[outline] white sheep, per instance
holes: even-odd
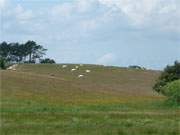
[[[75,71],[77,69],[71,69],[71,71]]]
[[[15,64],[7,68],[9,70],[16,70],[16,67],[19,65]]]
[[[66,68],[67,66],[68,65],[63,65],[62,68]]]
[[[76,69],[80,68],[78,67],[80,66],[75,66]]]
[[[78,78],[84,77],[84,75],[79,75]]]
[[[7,70],[12,70],[13,69],[12,66],[10,67],[8,67]]]
[[[86,70],[87,73],[90,73],[92,71],[90,70]]]

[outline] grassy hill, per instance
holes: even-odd
[[[180,120],[178,119],[179,111],[177,108],[172,108],[164,107],[161,102],[166,98],[152,91],[152,86],[160,74],[160,71],[129,69],[130,68],[109,67],[94,65],[87,65],[79,66],[78,70],[72,72],[71,69],[75,68],[75,64],[69,64],[65,69],[59,64],[55,65],[37,64],[21,64],[17,66],[15,71],[5,70],[1,72],[1,128],[2,134],[24,134],[28,135],[33,134],[58,134],[56,135],[62,134],[73,135],[80,134],[84,135],[89,134],[102,135],[106,134],[133,135],[159,134],[163,133],[169,135],[175,135],[179,133],[179,129],[178,128]],[[85,77],[78,78],[81,73]],[[92,71],[89,73],[85,72],[87,69]]]

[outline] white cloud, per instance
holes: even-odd
[[[96,0],[77,0],[75,4],[77,11],[81,13],[86,13],[90,11],[91,13],[91,11],[95,11],[96,10],[96,6],[100,3]]]
[[[14,13],[16,17],[19,21],[20,23],[24,23],[33,17],[33,14],[31,10],[27,10],[23,9],[24,8],[20,5],[17,5],[15,9],[14,8]]]
[[[174,3],[169,5],[164,6],[161,8],[160,8],[159,12],[160,14],[164,14],[175,11],[175,13],[177,9],[177,5]]]
[[[152,22],[154,26],[157,25],[162,28],[165,26],[171,28],[172,28],[172,23],[173,21],[176,28],[180,27],[180,22],[179,24],[180,16],[180,2],[177,0],[99,0],[100,3],[110,8],[112,8],[118,12],[123,13],[128,17],[131,24],[137,26],[147,26],[152,24]]]
[[[97,6],[99,2],[96,0],[75,0],[77,1],[70,2],[66,1],[68,2],[61,3],[52,7],[51,11],[51,15],[56,18],[61,17],[72,17],[74,15],[76,15],[74,16],[82,14],[86,15],[90,13],[90,12],[92,13],[97,9],[96,6]]]
[[[115,55],[116,54],[110,53],[106,53],[108,54],[105,54],[99,58],[97,59],[96,63],[98,64],[109,65],[113,64],[116,60],[117,59]]]
[[[76,6],[78,11],[81,12],[86,12],[91,6],[89,3],[89,1],[85,0],[77,0]]]
[[[120,11],[118,12],[122,12],[130,18],[135,23],[139,24],[143,22],[146,18],[146,17],[150,15],[153,10],[156,6],[156,5],[159,0],[99,0],[100,2],[101,3],[109,7],[117,8],[115,9]]]
[[[69,17],[67,16],[71,15],[72,12],[74,7],[71,3],[62,3],[64,4],[57,5],[53,7],[51,12],[52,16],[57,17],[57,18],[60,17]]]

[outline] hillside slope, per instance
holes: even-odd
[[[62,65],[21,64],[16,67],[16,70],[0,70],[1,83],[0,102],[0,134],[3,135],[65,135],[153,135],[179,135],[180,131],[179,129],[180,117],[179,109],[170,107],[163,106],[161,101],[164,100],[164,96],[159,95],[152,90],[152,87],[160,72],[147,70],[139,70],[115,67],[108,67],[93,65],[84,65],[79,67],[78,70],[71,72],[71,69],[76,66],[68,64],[66,68],[62,68]],[[80,78],[77,76],[81,74],[85,76]],[[85,72],[87,69],[91,71],[90,73]]]
[[[3,98],[17,97],[18,99],[22,99],[31,100],[33,97],[33,101],[42,100],[48,98],[48,102],[63,103],[69,103],[73,104],[80,103],[84,104],[103,103],[120,103],[132,101],[135,99],[138,100],[146,100],[150,99],[161,98],[161,96],[156,93],[152,90],[152,86],[159,75],[158,71],[139,70],[133,69],[113,67],[108,67],[93,65],[87,65],[79,66],[78,70],[72,72],[71,69],[75,67],[75,65],[68,65],[67,68],[62,68],[62,65],[48,65],[39,64],[35,65],[25,64],[17,66],[16,71],[10,71],[10,70],[2,72],[2,92]],[[85,75],[81,79],[77,76],[81,74]],[[89,74],[85,72],[87,69],[91,71]]]

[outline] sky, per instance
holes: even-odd
[[[4,41],[11,42],[18,42],[23,43],[29,40],[33,40],[48,49],[46,58],[48,57],[55,59],[57,63],[82,63],[97,64],[119,66],[139,65],[151,69],[163,69],[167,64],[171,64],[176,60],[180,60],[180,0],[0,0],[0,42]]]

